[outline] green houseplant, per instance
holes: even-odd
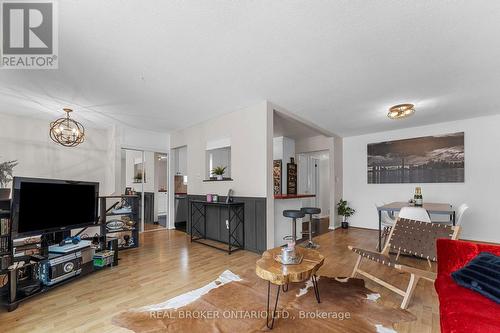
[[[340,200],[337,205],[337,211],[338,215],[343,217],[342,222],[342,228],[347,229],[348,227],[348,217],[352,216],[355,212],[355,210],[349,206],[346,200],[340,199]]]
[[[134,178],[134,182],[137,183],[143,182],[142,181],[142,174],[141,172],[137,172]]]
[[[216,176],[217,178],[217,180],[223,180],[223,176],[227,167],[219,166],[217,166],[211,170],[211,174]]]
[[[12,180],[13,172],[13,168],[18,165],[17,159],[12,161],[8,161],[0,163],[0,200],[5,200],[9,199],[11,189],[6,187]]]

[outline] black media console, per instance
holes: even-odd
[[[107,230],[106,224],[109,220],[109,216],[118,216],[125,215],[134,221],[138,222],[138,196],[132,196],[100,197],[100,203],[104,205],[101,209],[101,217],[98,224],[88,226],[100,228],[99,234],[91,234],[84,236],[87,228],[85,227],[78,233],[83,236],[79,244],[69,244],[64,247],[57,246],[60,241],[72,234],[70,229],[59,232],[51,232],[11,240],[12,231],[11,200],[0,201],[0,216],[4,223],[8,221],[8,228],[3,230],[0,252],[2,259],[2,266],[0,270],[0,282],[8,282],[4,285],[0,283],[0,297],[9,312],[15,310],[21,302],[92,273],[118,264],[118,251],[129,247],[121,243],[120,232],[129,233],[131,239],[137,240],[132,247],[138,247],[138,229],[135,225],[129,229]],[[132,206],[131,212],[122,214],[107,211],[105,206],[106,199],[117,200],[123,199]],[[62,253],[55,253],[62,248]],[[82,228],[73,228],[77,230]]]

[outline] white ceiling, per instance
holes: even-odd
[[[0,112],[51,118],[63,113],[56,111],[66,106],[75,107],[74,117],[95,125],[108,125],[115,122],[149,130],[168,131],[188,126],[268,99],[330,131],[345,136],[499,113],[500,95],[500,1],[468,0],[418,0],[270,1],[266,0],[226,1],[59,0],[59,70],[0,70]],[[404,102],[416,103],[417,112],[411,119],[395,121],[386,118],[388,106]]]
[[[280,113],[275,110],[273,114],[273,137],[279,137],[283,136],[297,140],[307,138],[323,135],[331,136],[331,133],[324,133],[320,132],[317,128],[310,126],[299,120],[293,118],[288,115]]]

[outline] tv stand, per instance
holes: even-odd
[[[9,278],[7,299],[5,305],[8,311],[14,311],[23,302],[33,297],[75,280],[86,276],[94,272],[117,264],[118,257],[116,251],[111,263],[103,267],[98,267],[94,266],[92,251],[90,247],[91,241],[83,240],[76,244],[68,244],[63,246],[55,245],[46,246],[41,252],[49,254],[23,258],[24,266],[8,270],[8,278]],[[69,262],[73,264],[70,260],[75,259],[78,266],[74,268],[71,272],[65,274],[63,279],[53,278],[50,281],[44,280],[42,272],[44,268],[51,267],[55,267],[50,265],[59,264],[58,259],[60,259],[60,267]],[[110,248],[106,242],[94,250],[99,252]],[[54,249],[62,252],[59,253],[53,252]],[[47,271],[43,271],[47,277]]]
[[[26,240],[19,242],[19,237],[16,241],[12,237],[17,229],[15,225],[11,208],[12,204],[10,200],[0,201],[0,219],[9,221],[8,234],[0,236],[0,255],[8,257],[9,261],[0,268],[0,278],[4,273],[8,278],[8,283],[0,289],[0,304],[5,305],[9,311],[15,310],[20,303],[42,293],[85,276],[99,270],[118,265],[118,255],[119,251],[139,246],[139,197],[134,195],[123,196],[101,197],[101,215],[96,224],[91,226],[101,227],[96,236],[89,235],[77,245],[69,244],[62,246],[57,245],[64,239],[72,235],[69,228],[63,231],[39,233],[33,237],[34,241]],[[78,251],[82,252],[81,270],[70,277],[71,274],[66,275],[67,278],[56,280],[52,279],[43,281],[40,271],[43,265],[50,261]],[[132,209],[126,212],[114,211],[106,208],[106,199],[125,202]],[[119,230],[106,227],[107,218],[120,220],[121,216],[128,216],[122,221],[133,221]],[[112,251],[95,257],[93,252],[84,253],[84,248],[90,245],[89,239],[97,239],[99,243],[94,252]],[[118,236],[125,232],[129,236],[127,241],[122,237]],[[84,227],[77,235],[82,234],[86,228]],[[58,276],[65,274],[58,271]],[[80,225],[73,229],[81,229]],[[11,228],[14,223],[15,228]]]

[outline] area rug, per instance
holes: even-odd
[[[254,332],[269,331],[266,325],[267,282],[258,278],[252,269],[239,276],[229,271],[223,272],[217,279],[203,287],[181,295],[162,303],[129,310],[112,318],[114,324],[138,333],[181,332],[199,333],[214,332]],[[354,332],[358,333],[371,332],[395,333],[394,324],[398,322],[416,320],[415,316],[405,310],[385,306],[377,299],[381,296],[364,287],[364,280],[351,278],[337,278],[320,276],[318,281],[321,303],[317,303],[311,281],[298,284],[291,284],[287,292],[281,292],[279,298],[278,311],[272,332]],[[271,285],[271,301],[273,306],[277,289],[275,285]]]

